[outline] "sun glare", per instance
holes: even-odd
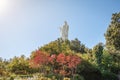
[[[8,1],[6,0],[0,0],[0,14],[4,14],[8,6]]]

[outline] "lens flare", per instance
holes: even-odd
[[[8,0],[0,0],[0,15],[4,14],[7,10],[8,4]]]

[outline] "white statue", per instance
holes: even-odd
[[[65,21],[63,26],[61,27],[60,28],[60,35],[62,39],[62,40],[66,41],[64,40],[68,40],[68,34],[69,26],[66,21]]]

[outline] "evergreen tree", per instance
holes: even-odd
[[[119,61],[120,57],[120,12],[118,13],[116,13],[112,15],[111,22],[108,28],[107,29],[106,33],[105,34],[106,44],[107,50],[108,48],[109,53],[111,53],[114,59],[114,60],[120,70],[119,66],[120,68],[120,59]]]
[[[105,32],[106,45],[107,49],[111,52],[109,53],[116,53],[120,52],[120,13],[115,13],[114,15],[113,13],[111,20],[112,20],[108,28],[107,29],[106,34]]]
[[[80,43],[82,42],[80,41],[76,38],[75,40],[71,40],[70,45],[70,49],[73,50],[73,51],[79,53],[77,52],[83,53],[87,52],[84,50],[86,49],[84,44]]]
[[[95,54],[96,62],[101,69],[101,64],[102,60],[103,50],[104,48],[103,43],[98,43],[93,49],[93,53]]]

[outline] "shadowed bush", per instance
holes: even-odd
[[[88,62],[84,60],[83,60],[79,66],[78,65],[77,72],[78,74],[83,76],[85,80],[102,80],[101,77],[102,79],[102,75],[99,70],[92,65]]]

